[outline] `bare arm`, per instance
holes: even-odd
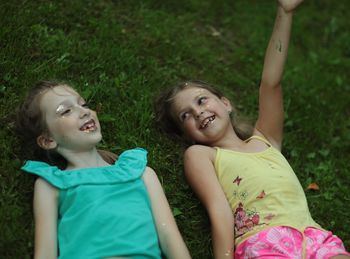
[[[44,180],[40,178],[38,178],[35,183],[34,194],[34,200],[33,204],[34,208],[35,230],[35,244],[34,259],[57,259],[57,203],[58,191]]]
[[[213,244],[214,256],[216,259],[233,257],[234,237],[234,221],[232,211],[217,178],[213,164],[213,159],[215,155],[215,151],[212,148],[196,145],[186,149],[184,160],[186,176],[190,185],[201,201],[206,208],[210,219]]]
[[[161,248],[163,252],[167,258],[182,259],[187,259],[191,258],[187,248],[178,229],[178,228],[163,190],[161,185],[156,174],[152,169],[147,167],[147,168],[143,176],[143,179],[147,189],[151,202],[153,216],[155,221],[156,227],[159,237]]]
[[[287,56],[292,23],[293,11],[303,0],[280,0],[273,30],[265,55],[264,65],[260,87],[259,100],[259,116],[256,125],[256,129],[264,135],[276,148],[280,149],[283,136],[283,119],[284,115],[283,106],[283,100],[281,83],[284,67]]]

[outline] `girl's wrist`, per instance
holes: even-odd
[[[234,252],[234,248],[232,248],[228,250],[224,253],[225,258],[232,258]]]
[[[277,17],[280,19],[291,19],[293,16],[293,11],[286,12],[280,4],[278,7],[277,13]]]

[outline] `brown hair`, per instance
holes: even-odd
[[[48,128],[43,117],[43,114],[40,108],[40,102],[42,95],[49,90],[62,85],[68,85],[67,83],[54,81],[39,81],[30,89],[21,105],[18,108],[16,113],[15,130],[22,144],[21,146],[24,153],[30,157],[30,159],[37,159],[48,163],[57,166],[63,170],[66,166],[67,162],[63,157],[53,150],[45,150],[39,147],[37,143],[37,138],[42,134],[48,132]],[[111,163],[117,159],[117,155],[111,152],[98,150],[103,159],[108,162]]]
[[[38,146],[37,142],[37,138],[42,134],[48,131],[42,112],[40,108],[40,102],[41,98],[47,91],[56,87],[64,84],[59,82],[53,81],[39,81],[30,89],[21,105],[17,108],[16,117],[15,128],[18,136],[22,143],[21,147],[25,153],[31,153],[33,158],[42,160],[51,164],[57,165],[62,163],[62,158],[58,159],[56,156],[52,157],[52,152],[43,150]]]
[[[224,97],[221,91],[209,84],[203,81],[197,80],[191,80],[187,81],[181,82],[174,86],[169,88],[162,92],[155,98],[154,105],[155,119],[157,126],[163,132],[173,139],[180,140],[188,144],[194,144],[192,143],[188,143],[187,139],[183,138],[183,133],[178,123],[174,117],[172,110],[173,102],[176,95],[183,90],[189,87],[193,87],[205,89],[220,98]],[[253,130],[252,126],[246,123],[239,121],[235,108],[233,106],[233,110],[231,114],[231,119],[233,127],[237,135],[240,139],[244,140],[251,136]]]

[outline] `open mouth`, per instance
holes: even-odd
[[[86,132],[91,132],[96,130],[97,129],[95,121],[92,119],[90,119],[90,120],[83,124],[84,125],[80,127],[80,130]]]
[[[202,121],[201,126],[200,124],[200,129],[204,129],[208,127],[210,123],[211,124],[215,119],[215,115],[208,117]]]

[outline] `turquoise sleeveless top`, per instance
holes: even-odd
[[[49,165],[43,162],[33,161],[27,161],[22,168],[26,172],[40,176],[59,190],[58,213],[58,235],[59,259],[88,259],[118,256],[132,258],[161,258],[161,254],[156,229],[152,215],[151,206],[146,188],[141,178],[147,163],[147,153],[144,149],[136,148],[122,153],[114,165],[97,168],[86,168],[63,171],[54,166]]]

